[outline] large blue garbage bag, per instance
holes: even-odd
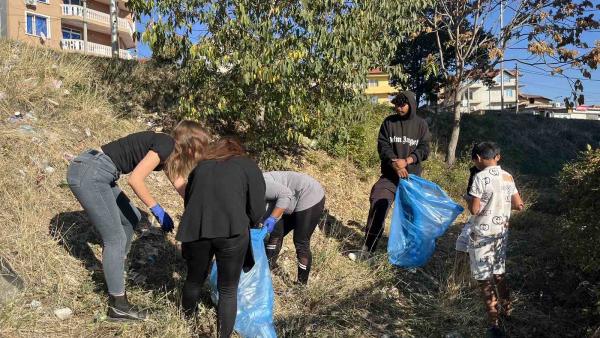
[[[388,246],[388,254],[390,263],[397,266],[411,268],[424,266],[435,250],[435,240],[444,233],[453,222],[463,211],[463,207],[456,203],[436,184],[420,177],[410,174],[408,179],[401,179],[396,192],[395,205],[392,217]]]
[[[235,323],[234,330],[244,338],[276,338],[277,336],[274,328],[273,321],[274,294],[269,266],[264,245],[264,239],[268,233],[266,228],[250,229],[251,242],[255,263],[254,267],[246,273],[242,272],[238,288],[237,309],[237,315]],[[214,262],[212,268],[209,283],[212,301],[216,304],[218,300],[217,281],[217,271],[216,262]]]

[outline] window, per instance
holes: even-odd
[[[37,2],[48,4],[49,4],[49,0],[37,0]]]
[[[62,38],[65,39],[72,39],[81,40],[81,31],[76,29],[68,28],[64,27],[66,28],[62,28]]]
[[[378,97],[376,96],[370,96],[370,102],[373,104],[377,104],[378,102]]]
[[[469,90],[467,91],[465,91],[462,96],[462,100],[467,100],[467,99],[471,101],[473,100],[473,91]]]
[[[74,5],[81,5],[80,0],[63,0],[63,4]]]
[[[50,38],[48,26],[48,17],[39,15],[35,15],[31,13],[26,13],[26,30],[27,34],[43,37]]]
[[[513,97],[513,90],[511,89],[505,89],[505,96],[508,97]]]
[[[368,87],[377,87],[378,85],[378,81],[376,80],[370,80],[372,79],[368,80]]]

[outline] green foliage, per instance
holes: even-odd
[[[227,132],[255,136],[247,139],[256,140],[256,135],[267,139],[258,145],[264,149],[274,146],[298,144],[301,135],[314,137],[333,123],[339,126],[358,119],[361,113],[349,108],[361,98],[367,72],[371,67],[388,65],[398,41],[418,28],[417,14],[428,1],[418,0],[344,1],[340,0],[264,1],[234,0],[225,1],[205,0],[130,0],[127,5],[138,15],[149,15],[154,18],[145,31],[143,38],[151,47],[156,58],[171,61],[182,67],[181,80],[187,88],[179,103],[184,115],[218,124]]]
[[[345,158],[352,161],[361,171],[378,168],[380,161],[377,151],[377,139],[381,123],[390,113],[390,106],[382,105],[373,105],[369,103],[363,103],[352,107],[360,116],[360,120],[347,124],[332,122],[323,132],[318,138],[319,146],[334,156]]]
[[[424,178],[434,182],[444,189],[453,200],[459,203],[463,202],[463,195],[465,195],[470,173],[469,169],[472,165],[471,161],[466,157],[461,158],[451,168],[446,164],[442,155],[436,151],[432,150],[430,157],[427,161],[423,162],[424,170],[423,174]]]
[[[596,149],[589,148],[581,153],[578,159],[564,166],[559,179],[563,202],[568,211],[561,223],[564,234],[563,242],[566,256],[571,257],[573,262],[579,266],[583,271],[600,274],[600,252],[597,247],[600,242],[600,220],[599,216],[600,204],[600,148]]]

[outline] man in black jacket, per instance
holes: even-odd
[[[422,162],[428,158],[430,137],[427,122],[416,114],[417,106],[414,93],[410,91],[403,91],[396,95],[392,101],[394,114],[387,117],[383,122],[380,128],[377,147],[381,162],[381,176],[372,188],[370,195],[370,207],[366,229],[365,243],[358,253],[352,253],[348,256],[353,260],[360,260],[367,259],[374,250],[383,230],[383,225],[388,211],[395,198],[395,194],[400,178],[408,178],[408,174],[420,175],[422,170]]]

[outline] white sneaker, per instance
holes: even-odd
[[[358,261],[364,261],[369,259],[371,255],[371,254],[366,246],[363,246],[360,250],[349,253],[348,256],[350,260],[355,262]]]

